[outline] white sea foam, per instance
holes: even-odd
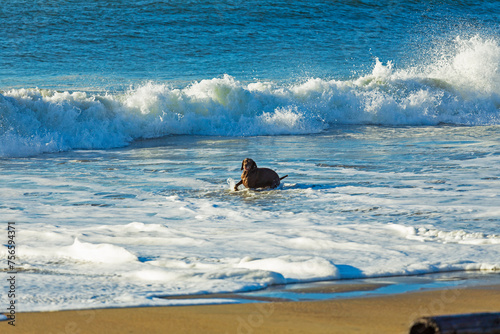
[[[297,258],[290,256],[282,256],[284,257],[254,260],[245,258],[236,266],[240,268],[255,269],[277,272],[284,276],[284,277],[288,283],[298,281],[317,280],[318,278],[323,279],[334,279],[339,278],[339,273],[336,267],[331,263],[322,258]]]
[[[45,259],[52,259],[78,261],[100,263],[120,263],[133,261],[137,261],[137,257],[125,249],[121,247],[111,244],[97,244],[82,242],[77,239],[70,245],[66,246],[57,245],[59,246],[46,247],[48,246],[35,247],[23,246],[19,247],[18,256],[22,259],[26,260]]]
[[[68,257],[76,260],[105,263],[115,263],[128,262],[137,260],[137,257],[132,254],[124,248],[115,245],[107,244],[100,244],[96,245],[94,244],[81,242],[76,238],[74,242],[71,246],[58,250],[61,257]]]
[[[500,244],[500,235],[487,235],[483,233],[468,233],[462,230],[452,231],[443,231],[436,229],[431,229],[424,227],[420,227],[417,229],[413,227],[407,227],[395,225],[390,225],[390,227],[400,232],[405,237],[412,240],[418,240],[423,242],[430,241],[435,241],[445,243],[453,243],[477,245],[484,244]]]
[[[466,40],[457,37],[453,50],[439,50],[446,53],[429,64],[403,69],[395,69],[390,61],[385,66],[377,58],[372,73],[352,80],[338,80],[310,79],[300,83],[289,85],[266,82],[245,83],[228,76],[195,82],[184,88],[173,88],[167,84],[149,83],[121,94],[96,95],[83,92],[64,92],[36,89],[15,89],[0,93],[0,157],[25,156],[40,153],[85,148],[109,148],[123,146],[136,139],[160,137],[175,134],[186,134],[240,136],[318,133],[336,124],[425,125],[444,123],[470,125],[489,125],[500,124],[499,108],[500,104],[500,45],[497,40],[487,39],[477,36]]]
[[[475,38],[465,41],[457,40],[453,53],[428,65],[403,70],[377,60],[372,73],[348,81],[313,79],[290,85],[267,82],[243,83],[229,76],[197,82],[182,88],[150,83],[119,95],[33,90],[13,90],[0,95],[2,131],[0,149],[2,156],[20,156],[60,150],[71,150],[60,154],[49,154],[30,159],[2,159],[0,178],[0,213],[5,221],[16,221],[16,267],[24,285],[18,301],[23,311],[187,303],[160,299],[166,295],[251,291],[278,284],[322,280],[422,274],[447,271],[500,271],[498,188],[500,159],[498,143],[499,126],[432,126],[441,122],[457,124],[498,124],[498,94],[493,67],[486,73],[473,64],[483,54],[494,63],[495,41]],[[279,190],[232,190],[240,174],[241,159],[248,156],[257,159],[259,166],[273,168],[281,175],[289,175]],[[157,137],[168,134],[216,134],[222,137],[174,136],[117,150],[70,151],[75,148],[116,147],[139,138]],[[331,127],[336,124],[374,124],[432,125],[397,127],[381,126]],[[243,136],[265,134],[317,133],[312,136]],[[7,258],[7,247],[0,248],[0,257]],[[466,80],[458,72],[477,77]]]

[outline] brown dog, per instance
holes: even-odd
[[[251,159],[247,158],[243,160],[241,169],[243,172],[241,176],[241,180],[235,185],[234,190],[238,192],[238,187],[242,184],[247,188],[267,188],[265,187],[275,188],[280,185],[280,181],[288,176],[288,174],[280,178],[276,172],[270,169],[266,168],[258,168],[256,163]]]

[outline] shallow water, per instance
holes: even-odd
[[[500,267],[499,193],[500,171],[500,46],[498,1],[418,1],[384,4],[371,1],[166,1],[37,1],[13,0],[0,6],[0,75],[0,213],[2,224],[16,228],[16,299],[19,311],[169,304],[158,296],[198,293],[251,291],[282,284],[323,280],[467,271],[497,272]],[[231,190],[240,177],[241,161],[247,156],[287,177],[278,190]],[[9,247],[3,247],[0,256],[7,258]]]
[[[2,196],[1,215],[16,223],[21,274],[24,282],[19,304],[28,309],[78,308],[100,306],[168,304],[167,300],[156,300],[157,295],[259,290],[270,285],[320,280],[403,275],[461,270],[498,270],[500,250],[498,203],[500,145],[498,127],[400,127],[352,126],[336,128],[318,135],[241,137],[175,136],[140,142],[123,149],[46,154],[31,158],[13,158],[2,161]],[[253,157],[259,166],[273,168],[281,175],[290,175],[277,190],[231,190],[240,173],[241,157]]]

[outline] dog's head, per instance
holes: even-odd
[[[253,169],[256,169],[257,167],[256,163],[251,159],[249,158],[245,158],[242,163],[241,170],[249,171]]]

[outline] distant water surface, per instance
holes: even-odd
[[[457,271],[496,274],[500,268],[499,192],[500,186],[500,58],[499,7],[497,1],[414,1],[381,3],[370,1],[9,1],[0,6],[0,216],[3,224],[15,221],[19,311],[51,310],[125,306],[171,305],[179,302],[158,297],[196,293],[253,291],[276,285],[324,280],[404,276]],[[249,157],[287,177],[278,190],[231,190],[240,177],[241,160]],[[6,246],[0,250],[0,257],[7,258]]]

